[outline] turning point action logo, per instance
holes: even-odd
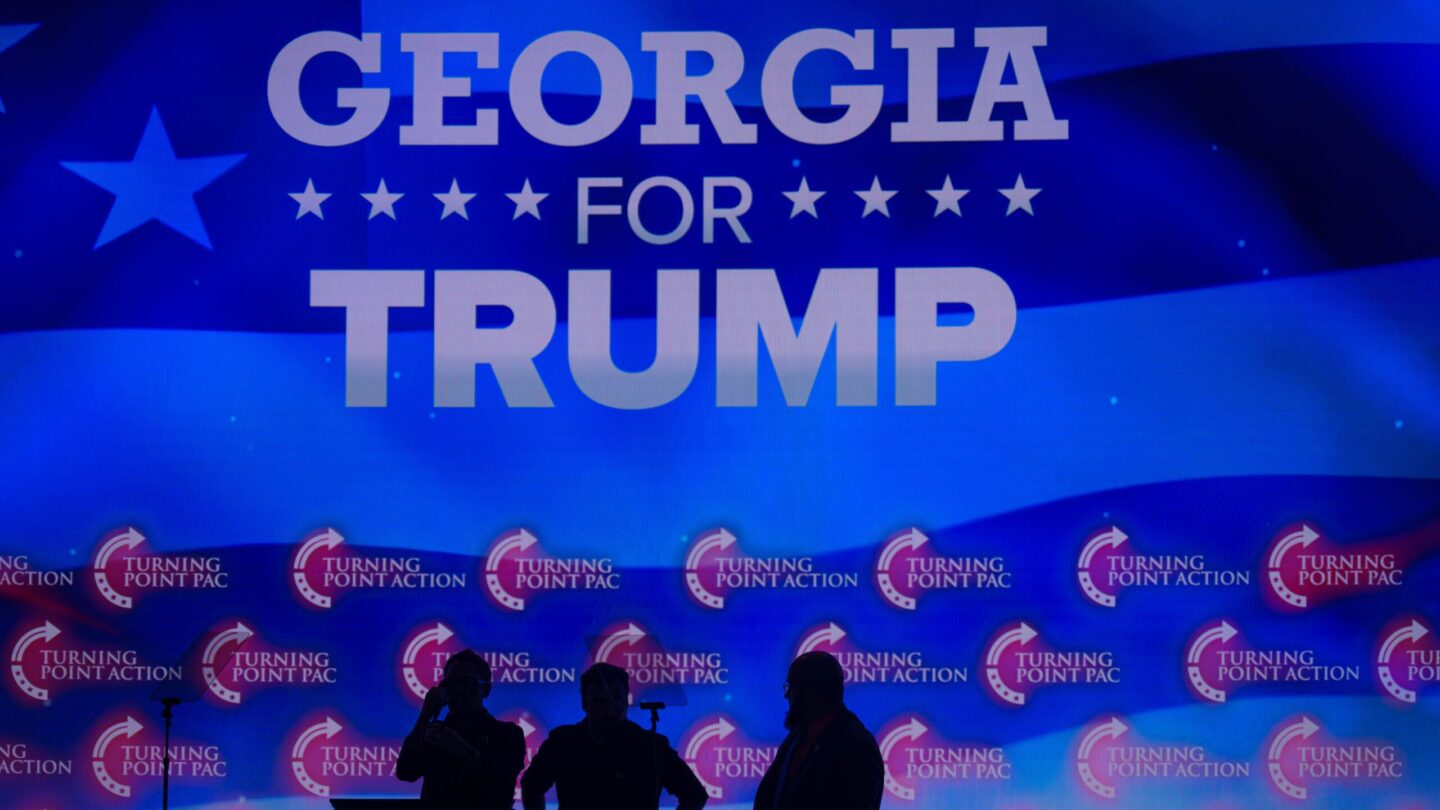
[[[1143,780],[1222,780],[1248,778],[1252,772],[1250,763],[1217,759],[1200,745],[1151,743],[1127,738],[1131,728],[1117,715],[1095,722],[1082,729],[1076,746],[1075,759],[1078,778],[1087,791],[1100,798],[1115,799],[1121,783]]]
[[[92,579],[98,594],[111,605],[126,610],[133,608],[135,600],[147,591],[178,589],[224,589],[228,587],[228,572],[223,570],[219,556],[168,556],[150,553],[146,547],[146,538],[132,526],[110,532],[102,538],[92,561]]]
[[[178,666],[155,666],[144,661],[137,650],[86,648],[56,641],[65,633],[55,623],[47,620],[23,626],[10,647],[9,674],[14,687],[26,698],[48,706],[57,688],[71,684],[90,686],[156,683],[181,680],[182,668]]]
[[[393,789],[400,746],[392,741],[373,741],[356,738],[333,715],[322,712],[300,723],[286,739],[294,739],[289,749],[289,772],[300,787],[314,796],[328,798],[335,792],[379,791]]]
[[[130,712],[121,720],[102,723],[93,737],[91,748],[91,773],[101,788],[112,795],[124,798],[131,797],[141,779],[157,788],[164,775],[164,748],[158,736],[151,741],[149,733],[138,741],[135,737],[147,728]],[[218,746],[172,739],[169,749],[170,759],[170,778],[172,782],[224,780],[228,772],[228,763]]]
[[[28,555],[20,554],[0,555],[0,588],[23,588],[72,586],[74,582],[74,573],[70,571],[61,571],[39,570],[32,568]]]
[[[33,749],[31,745],[24,742],[8,741],[0,741],[0,778],[9,777],[22,777],[30,780],[37,777],[70,776],[73,772],[73,759],[51,757]]]
[[[420,556],[362,556],[345,545],[345,538],[332,528],[324,528],[308,534],[297,546],[290,560],[291,584],[298,598],[308,605],[321,609],[329,609],[341,591],[354,589],[442,590],[466,587],[468,578],[464,572],[425,571]]]
[[[700,606],[718,610],[725,607],[726,595],[734,589],[771,589],[804,590],[858,588],[859,575],[846,573],[817,571],[814,558],[810,556],[790,557],[748,557],[741,551],[736,536],[724,528],[715,528],[699,534],[691,544],[684,565],[684,577],[688,592],[693,601]]]
[[[968,682],[970,673],[968,667],[931,666],[926,663],[922,652],[918,650],[884,651],[867,651],[859,648],[849,640],[849,633],[833,621],[813,627],[803,635],[796,649],[795,657],[820,649],[834,656],[842,666],[847,684],[881,683],[886,684],[959,684]]]
[[[741,730],[732,718],[722,714],[718,714],[703,718],[690,727],[683,736],[681,748],[683,760],[690,766],[711,799],[722,800],[728,795],[733,798],[737,791],[743,793],[746,785],[753,791],[759,783],[775,758],[777,746],[753,741]]]
[[[1006,570],[1003,557],[943,557],[931,551],[930,538],[918,529],[912,527],[890,535],[883,544],[875,565],[875,583],[883,597],[893,606],[906,610],[916,610],[920,594],[930,590],[1007,589],[1012,586],[1012,574]]]
[[[1375,664],[1378,681],[1385,694],[1404,704],[1416,704],[1419,692],[1423,686],[1440,682],[1440,647],[1436,647],[1436,639],[1430,628],[1415,617],[1407,617],[1390,622],[1382,634],[1376,654]]]
[[[1077,579],[1084,594],[1094,604],[1109,608],[1116,607],[1120,591],[1127,587],[1224,587],[1250,585],[1251,572],[1239,570],[1211,570],[1202,554],[1168,555],[1143,555],[1135,552],[1130,543],[1131,538],[1115,525],[1088,536],[1080,551],[1077,564]]]
[[[943,739],[918,716],[911,715],[895,719],[882,726],[877,736],[884,766],[884,787],[889,796],[906,801],[915,800],[923,790],[924,783],[953,784],[958,781],[1009,781],[1013,775],[1013,765],[1002,747],[973,744],[952,743]]]
[[[1265,576],[1274,605],[1286,610],[1299,611],[1330,600],[1370,590],[1398,587],[1403,583],[1403,563],[1400,554],[1404,544],[1391,540],[1372,541],[1357,547],[1340,547],[1330,543],[1311,525],[1302,523],[1287,527],[1275,536],[1267,552]]]
[[[547,556],[535,535],[522,527],[504,533],[493,541],[487,553],[483,571],[487,595],[492,603],[505,610],[519,612],[524,610],[529,597],[546,590],[615,590],[619,588],[619,577],[610,558],[585,558],[563,559]]]
[[[444,667],[452,655],[466,646],[449,626],[439,621],[420,625],[409,633],[398,657],[400,677],[407,693],[417,701],[422,701],[429,690],[443,679]],[[490,665],[495,684],[522,685],[575,683],[577,679],[575,668],[540,666],[535,664],[529,651],[491,651],[476,648],[476,652]]]
[[[1315,650],[1309,648],[1255,649],[1248,647],[1236,627],[1224,619],[1205,624],[1193,634],[1187,647],[1185,665],[1187,685],[1196,698],[1215,703],[1224,703],[1230,691],[1240,686],[1255,683],[1332,683],[1357,682],[1360,678],[1360,667],[1325,664],[1318,660]]]
[[[208,693],[226,705],[240,705],[245,691],[264,686],[315,685],[335,684],[339,678],[328,651],[269,649],[243,621],[236,621],[231,625],[214,632],[202,651],[201,670]],[[231,645],[238,648],[226,654]]]
[[[1283,722],[1272,731],[1268,738],[1267,753],[1267,773],[1273,786],[1283,795],[1291,799],[1302,800],[1310,797],[1311,785],[1314,781],[1351,782],[1365,780],[1398,780],[1404,776],[1404,760],[1394,744],[1379,742],[1345,742],[1328,740],[1319,725],[1309,717],[1303,716]]]
[[[1059,651],[1050,649],[1032,626],[1023,621],[1001,628],[987,646],[984,660],[985,682],[988,693],[1004,705],[1023,706],[1031,693],[1043,686],[1066,684],[1098,685],[1120,683],[1121,671],[1111,651]]]

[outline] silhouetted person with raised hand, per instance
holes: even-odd
[[[652,810],[658,807],[660,788],[678,797],[678,810],[700,810],[709,798],[700,782],[664,737],[644,729],[626,719],[629,697],[627,672],[613,665],[598,662],[585,671],[581,678],[582,707],[586,717],[578,724],[555,727],[533,758],[521,781],[524,810],[544,810],[546,793],[552,785],[556,787],[560,810]]]
[[[884,766],[875,738],[843,703],[844,675],[841,665],[832,655],[817,650],[800,656],[790,666],[784,690],[789,706],[784,723],[789,731],[759,786],[753,806],[757,810],[875,810],[880,807],[884,783]]]
[[[446,662],[443,680],[427,693],[414,727],[404,741],[396,766],[396,777],[409,783],[424,777],[421,797],[437,807],[477,810],[513,808],[516,779],[524,766],[525,748],[523,732],[516,724],[496,720],[482,705],[491,692],[491,668],[481,656],[468,649],[454,655]],[[448,707],[448,715],[442,720],[439,715]]]

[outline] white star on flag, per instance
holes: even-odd
[[[546,193],[538,193],[532,190],[530,182],[526,177],[521,192],[508,193],[504,195],[513,202],[515,207],[512,217],[512,221],[516,220],[523,214],[528,214],[538,220],[542,218],[537,206],[550,194]]]
[[[153,220],[158,221],[208,249],[212,247],[194,197],[195,193],[207,187],[246,156],[242,154],[178,159],[157,109],[153,108],[131,161],[61,161],[62,166],[116,196],[93,250]]]
[[[458,187],[458,179],[452,178],[451,188],[446,193],[436,193],[432,195],[444,205],[443,210],[439,219],[443,220],[452,214],[459,214],[462,219],[468,220],[468,213],[465,205],[477,194],[473,193],[462,193]]]
[[[372,219],[383,213],[395,221],[394,203],[403,197],[404,193],[392,193],[387,188],[384,180],[382,177],[376,192],[370,193],[361,193],[362,197],[370,203],[371,208],[367,219]]]
[[[853,192],[865,202],[862,218],[876,211],[889,218],[888,205],[888,199],[898,192],[890,190],[884,190],[881,186],[877,176],[873,178],[871,187],[865,191]]]
[[[304,192],[287,194],[300,205],[295,217],[296,221],[307,214],[312,214],[323,220],[322,204],[332,194],[317,192],[313,184],[313,178],[309,178]]]
[[[1009,200],[1006,217],[1019,210],[1023,210],[1034,217],[1034,212],[1031,206],[1031,199],[1043,190],[1039,188],[1027,188],[1024,183],[1023,176],[1017,174],[1017,180],[1015,186],[1010,189],[998,189],[997,191]]]
[[[968,193],[969,189],[954,189],[950,176],[946,174],[942,188],[933,190],[926,190],[928,194],[936,200],[936,205],[933,216],[937,217],[945,211],[952,211],[957,217],[962,215],[959,206],[959,200]]]
[[[819,219],[815,204],[826,192],[810,190],[807,179],[803,176],[800,185],[795,191],[786,191],[781,193],[792,202],[792,209],[790,215],[792,219],[802,212],[810,214],[814,218]]]

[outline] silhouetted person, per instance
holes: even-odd
[[[582,707],[586,715],[580,723],[554,728],[533,758],[521,781],[524,810],[544,810],[546,790],[555,785],[561,810],[651,810],[658,807],[657,786],[679,798],[678,810],[699,810],[709,798],[698,779],[665,739],[625,719],[629,699],[628,676],[622,668],[599,662],[583,672],[581,679]]]
[[[471,649],[453,655],[445,664],[443,680],[427,693],[414,727],[405,739],[396,765],[396,777],[409,783],[424,777],[421,797],[438,806],[482,810],[513,808],[515,782],[524,765],[525,748],[523,731],[515,724],[496,720],[482,705],[491,692],[491,670],[487,662]],[[443,708],[448,706],[448,717],[438,720]]]
[[[784,724],[789,731],[759,786],[754,803],[755,810],[875,810],[880,807],[884,782],[884,765],[874,737],[843,703],[844,673],[840,663],[828,653],[818,651],[803,654],[791,664],[784,689],[789,705]]]

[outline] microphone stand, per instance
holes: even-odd
[[[180,697],[165,697],[160,700],[163,706],[164,734],[162,792],[162,810],[168,810],[168,794],[171,759],[169,745],[172,720],[172,709],[181,703]]]
[[[652,777],[652,797],[658,809],[661,792],[658,749],[659,743],[658,727],[659,711],[667,706],[664,702],[656,701],[639,702],[639,708],[649,711],[651,739]]]
[[[170,741],[174,706],[200,700],[229,666],[236,652],[254,636],[253,632],[238,622],[231,628],[201,630],[175,664],[190,676],[177,683],[162,683],[150,694],[149,699],[159,702],[163,707],[164,729],[164,746],[162,760],[162,810],[168,810],[171,761]],[[227,652],[221,657],[220,652],[223,647]]]

